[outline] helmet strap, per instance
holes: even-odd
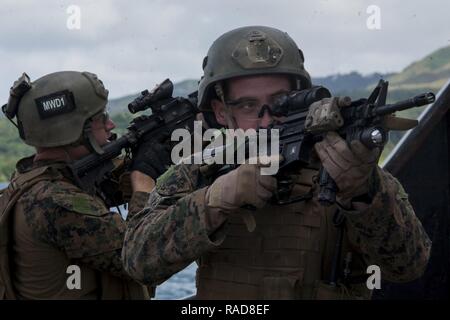
[[[90,119],[85,125],[83,129],[83,140],[84,144],[88,147],[88,149],[100,155],[104,153],[104,151],[98,143],[95,138],[93,134],[91,125],[92,121]]]
[[[227,125],[229,129],[237,129],[237,125],[236,120],[232,114],[231,111],[231,107],[228,106],[225,101],[224,92],[223,87],[221,83],[216,83],[214,87],[217,95],[221,101],[224,106],[224,110],[225,118]]]

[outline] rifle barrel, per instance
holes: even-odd
[[[80,176],[87,172],[91,170],[103,162],[116,157],[122,153],[122,149],[130,145],[129,138],[125,135],[116,140],[106,144],[103,148],[104,153],[100,155],[95,153],[92,153],[74,162],[73,168]]]
[[[377,116],[381,116],[391,114],[398,111],[409,109],[414,107],[418,107],[432,103],[435,101],[435,96],[432,92],[428,92],[416,96],[412,98],[401,101],[394,104],[382,106],[378,107],[374,109],[374,114]]]

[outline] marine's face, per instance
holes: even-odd
[[[265,128],[274,121],[279,119],[270,114],[269,110],[278,96],[285,94],[291,90],[291,83],[288,76],[284,75],[259,75],[257,76],[250,76],[235,78],[228,80],[226,84],[225,101],[231,109],[231,113],[234,118],[238,128],[245,130],[250,129]],[[219,124],[227,126],[225,114],[225,107],[221,101],[215,99],[210,102]]]
[[[102,146],[109,142],[111,135],[111,131],[116,127],[114,123],[109,117],[108,112],[104,112],[100,114],[93,117],[91,126],[93,135],[99,145]]]

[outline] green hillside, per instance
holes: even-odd
[[[419,61],[413,63],[407,67],[401,72],[393,75],[387,78],[390,84],[390,98],[395,100],[400,99],[423,92],[430,91],[437,93],[447,82],[450,78],[450,46],[448,46],[435,51]],[[409,113],[411,115],[417,116],[423,108]]]
[[[18,159],[24,156],[32,154],[33,150],[32,148],[22,143],[18,136],[17,129],[3,116],[0,120],[0,133],[1,131],[0,140],[0,181],[7,181],[11,174],[15,164]]]
[[[417,62],[413,63],[400,73],[390,77],[391,85],[397,89],[406,88],[423,88],[425,87],[437,90],[447,81],[450,74],[450,46],[447,46],[436,51]]]
[[[419,61],[413,63],[408,66],[401,72],[387,77],[389,84],[389,101],[392,102],[407,98],[424,92],[431,91],[437,94],[440,89],[450,80],[450,45],[435,51]],[[402,132],[391,132],[390,137],[390,142],[387,146],[383,154],[383,158],[400,139],[404,133]],[[413,118],[417,118],[426,107],[424,107],[407,110],[398,113],[398,116]]]
[[[418,61],[412,63],[400,72],[386,75],[375,74],[364,77],[360,76],[355,80],[355,76],[353,72],[345,76],[353,75],[352,80],[353,86],[346,86],[341,84],[337,89],[332,92],[336,95],[348,95],[355,99],[363,97],[367,97],[377,84],[378,79],[383,78],[389,81],[388,103],[406,99],[417,94],[429,91],[436,93],[450,80],[450,46],[445,47],[437,50]],[[401,113],[405,115],[416,117],[420,114],[423,108],[418,108]],[[321,82],[326,86],[333,83],[326,79]],[[334,82],[341,82],[346,78],[340,77],[340,79],[333,79]],[[356,86],[356,80],[365,85],[363,86]]]
[[[314,79],[314,83],[329,87],[335,95],[348,95],[355,99],[368,96],[375,86],[379,78],[384,78],[389,81],[388,103],[404,99],[423,92],[430,91],[437,93],[442,86],[450,79],[450,45],[435,51],[419,61],[414,62],[399,73],[383,75],[377,74],[363,76],[355,72],[344,75],[335,75]],[[21,157],[32,154],[33,149],[22,143],[18,136],[16,128],[6,119],[2,116],[0,120],[0,181],[6,181],[13,170],[15,162]],[[133,116],[127,111],[127,104],[138,95],[133,94],[128,96],[110,100],[108,107],[117,126],[116,132],[120,134],[124,133],[129,122]],[[197,80],[186,80],[175,84],[174,96],[184,96],[196,90]],[[391,132],[391,141],[386,147],[383,156],[387,154],[401,137],[402,132]],[[423,108],[401,112],[399,116],[415,118],[422,112]],[[142,90],[146,88],[138,88]]]

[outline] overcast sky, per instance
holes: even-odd
[[[303,50],[306,59],[305,66],[314,77],[357,70],[362,73],[400,71],[412,62],[441,47],[450,45],[450,2],[443,0],[378,1],[334,0],[323,1],[251,0],[146,1],[142,0],[124,1],[84,1],[80,0],[62,1],[42,1],[0,0],[0,104],[6,102],[10,85],[22,72],[26,72],[34,80],[48,73],[63,70],[91,71],[98,74],[110,91],[110,97],[116,97],[149,88],[168,77],[175,81],[200,77],[202,60],[212,42],[223,33],[234,28],[247,25],[264,25],[276,27],[289,33]],[[66,12],[71,4],[80,8],[80,29],[68,29],[67,22],[76,23],[74,15]],[[366,12],[370,5],[376,5],[380,10],[380,29],[368,29],[367,19],[376,25],[374,11]]]

